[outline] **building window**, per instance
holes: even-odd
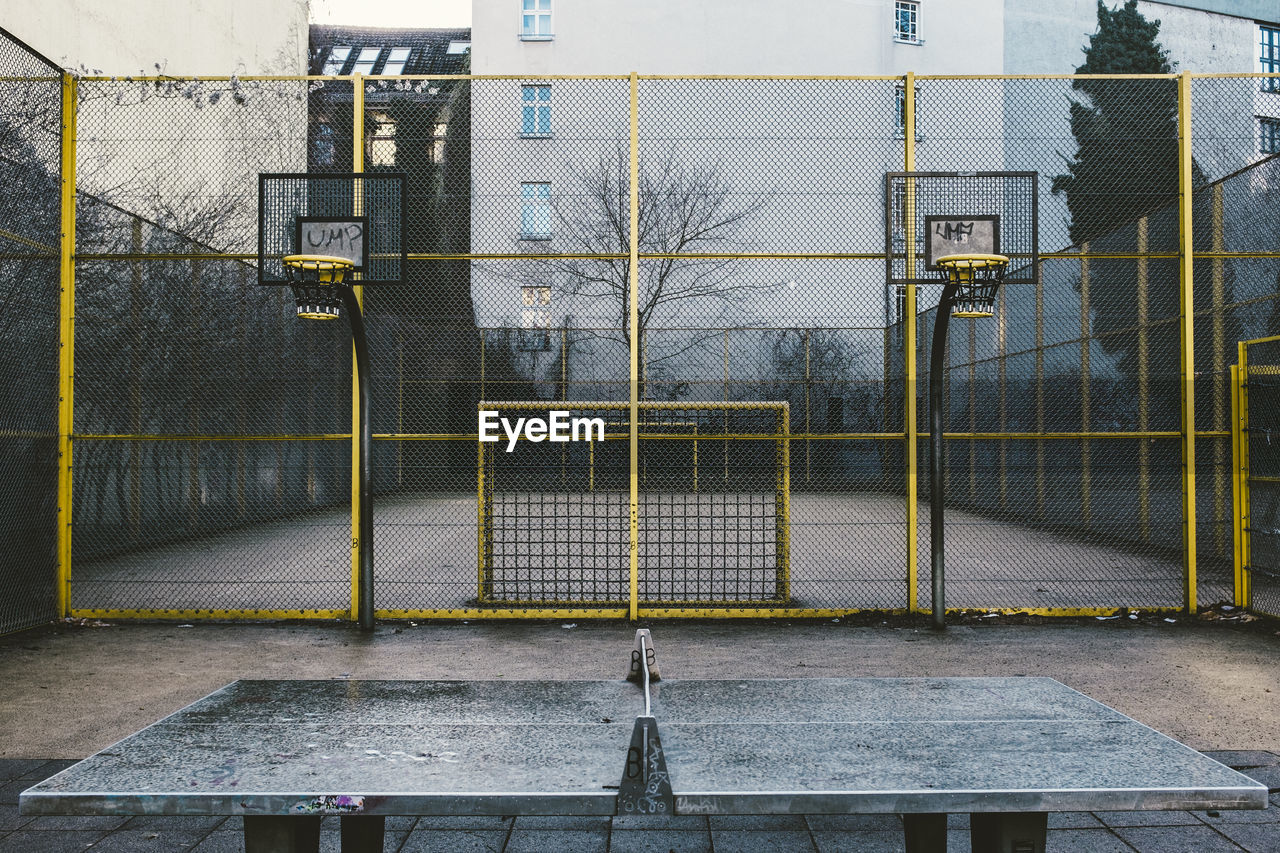
[[[919,36],[919,3],[906,0],[895,0],[894,21],[894,41],[912,44],[921,44],[922,41]]]
[[[1266,118],[1260,117],[1258,121],[1259,125],[1259,151],[1263,154],[1271,154],[1280,153],[1280,118]]]
[[[551,87],[547,85],[521,86],[522,115],[521,128],[521,136],[549,136],[551,132]]]
[[[905,137],[906,131],[906,109],[905,86],[899,84],[895,89],[895,123],[896,133],[899,138]],[[919,115],[920,92],[917,86],[914,93],[913,113],[913,120],[915,131],[915,136],[918,141],[921,137]]]
[[[348,59],[353,48],[350,46],[334,46],[331,51],[323,66],[322,73],[326,75],[336,75],[340,74]]]
[[[392,48],[383,68],[381,73],[385,75],[398,75],[402,73],[410,54],[410,48],[401,47]]]
[[[435,123],[433,130],[433,136],[432,153],[433,161],[437,163],[443,163],[448,139],[448,123]]]
[[[522,0],[522,19],[521,38],[525,40],[548,40],[552,39],[551,16],[551,0]]]
[[[525,351],[544,351],[550,349],[550,286],[522,286],[521,330],[519,348]]]
[[[471,47],[471,41],[451,41],[448,46],[447,50],[447,54],[452,54],[457,55],[464,54],[470,51]]]
[[[396,123],[390,116],[384,113],[369,113],[368,118],[372,119],[373,125],[372,132],[367,139],[370,164],[377,166],[394,166],[396,162]]]
[[[526,240],[551,240],[551,218],[550,183],[527,183],[521,183],[521,225],[520,238]]]
[[[1260,72],[1265,73],[1280,73],[1280,28],[1271,27],[1260,25]],[[1263,78],[1262,85],[1262,91],[1280,93],[1280,78]]]
[[[891,185],[892,197],[891,201],[892,219],[892,231],[893,251],[898,252],[905,251],[905,241],[907,214],[907,188],[906,181],[894,181]]]
[[[381,47],[362,48],[351,73],[356,74],[370,74],[381,52]]]

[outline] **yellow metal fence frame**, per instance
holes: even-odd
[[[1252,594],[1252,553],[1251,530],[1252,517],[1251,482],[1278,482],[1276,477],[1254,476],[1251,469],[1249,440],[1250,430],[1250,374],[1280,376],[1280,364],[1252,364],[1254,357],[1250,355],[1250,348],[1258,344],[1280,343],[1280,336],[1271,336],[1238,343],[1238,364],[1232,367],[1232,473],[1234,521],[1233,528],[1234,555],[1233,568],[1235,587],[1234,602],[1237,606],[1254,609]],[[1271,616],[1280,617],[1280,613],[1266,613]]]
[[[1179,248],[1177,252],[1092,253],[1087,250],[1043,253],[1041,259],[1080,260],[1083,310],[1081,338],[1087,398],[1089,261],[1116,259],[1179,259],[1180,428],[1170,431],[1103,432],[1091,430],[1087,418],[1080,433],[946,433],[947,439],[998,440],[1085,440],[1085,459],[1092,441],[1113,438],[1179,438],[1183,463],[1181,491],[1184,569],[1184,612],[1196,611],[1197,554],[1196,550],[1195,439],[1231,437],[1236,601],[1249,602],[1247,444],[1241,437],[1248,418],[1247,345],[1240,344],[1240,364],[1231,374],[1232,423],[1229,430],[1195,430],[1194,310],[1193,266],[1196,259],[1280,258],[1280,251],[1224,251],[1219,235],[1221,195],[1215,196],[1213,250],[1193,251],[1191,91],[1195,79],[1280,77],[1263,74],[1195,74],[1125,75],[1129,78],[1175,80],[1178,87]],[[75,439],[142,441],[349,440],[354,466],[358,440],[354,394],[351,432],[319,435],[198,435],[74,434],[75,265],[77,261],[250,260],[255,256],[236,253],[77,253],[75,248],[76,124],[80,83],[113,81],[115,77],[66,75],[62,76],[61,239],[58,249],[61,276],[57,576],[57,608],[62,615],[121,618],[242,618],[353,619],[355,612],[356,541],[361,511],[354,475],[351,498],[352,556],[352,598],[348,608],[320,610],[202,610],[73,608],[71,604],[72,460]],[[638,198],[640,82],[652,80],[758,80],[901,81],[904,88],[903,168],[915,171],[915,96],[918,83],[931,80],[1071,80],[1103,75],[750,75],[744,76],[631,75],[408,75],[400,77],[345,77],[329,75],[206,77],[205,81],[353,82],[353,170],[363,168],[362,84],[402,80],[600,80],[627,81],[629,87],[631,199]],[[745,617],[836,616],[862,612],[862,608],[758,608],[642,607],[637,600],[638,483],[636,478],[639,432],[640,343],[632,339],[629,347],[631,478],[629,502],[632,550],[629,571],[633,593],[628,607],[615,609],[547,608],[377,609],[379,618],[558,618],[694,616]],[[903,441],[905,461],[905,608],[877,612],[923,612],[918,600],[918,527],[917,294],[915,285],[905,286],[903,423],[901,432],[824,434],[794,433],[782,441],[788,463],[791,441],[858,439]],[[883,258],[883,251],[706,253],[673,255],[641,252],[638,243],[638,206],[632,203],[630,252],[623,254],[563,254],[554,257],[626,259],[630,261],[629,328],[636,329],[639,262],[674,258],[755,258],[793,260],[866,260]],[[1108,615],[1125,605],[1100,608],[990,608],[990,612],[1015,612],[1054,616]],[[487,260],[538,257],[519,253],[409,254],[415,260]],[[473,434],[375,434],[376,441],[475,439]],[[134,81],[172,81],[170,77],[135,77]],[[54,247],[31,246],[47,253]],[[1215,263],[1215,296],[1219,265]]]

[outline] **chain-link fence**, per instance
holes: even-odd
[[[995,320],[954,320],[945,357],[949,606],[1063,613],[1179,607],[1233,597],[1230,369],[1238,339],[1276,334],[1276,235],[1263,224],[1280,179],[1254,124],[1262,77],[942,78],[362,77],[77,80],[75,399],[70,610],[80,614],[350,616],[353,534],[364,510],[352,496],[352,368],[346,324],[299,324],[279,288],[258,288],[253,267],[258,173],[384,171],[406,174],[408,260],[403,283],[364,289],[372,364],[376,603],[381,616],[816,614],[929,607],[927,397],[930,330],[940,287],[888,283],[885,259],[897,252],[886,172],[1037,172],[1039,279],[1001,288]],[[477,413],[490,403],[501,417],[606,412],[607,438],[591,443],[480,442]],[[745,427],[723,413],[787,411],[786,432]],[[1194,264],[1183,265],[1181,236],[1193,230]]]
[[[1240,389],[1233,400],[1233,411],[1242,428],[1234,450],[1233,462],[1239,478],[1235,493],[1238,518],[1235,535],[1237,549],[1237,583],[1241,590],[1236,602],[1250,604],[1256,611],[1280,617],[1280,417],[1280,339],[1272,336],[1241,345]]]
[[[52,619],[58,614],[57,588],[58,467],[59,297],[62,104],[60,70],[0,29],[0,187],[0,289],[4,305],[0,317],[0,480],[5,484],[0,502],[0,534],[6,546],[0,558],[0,634]]]

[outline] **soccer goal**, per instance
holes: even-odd
[[[601,607],[627,604],[630,586],[630,482],[633,475],[638,483],[637,532],[639,602],[646,606],[775,606],[789,601],[789,410],[786,402],[643,402],[639,404],[639,450],[633,470],[629,447],[629,408],[626,402],[481,402],[478,476],[479,602],[484,605]]]

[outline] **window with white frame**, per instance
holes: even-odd
[[[526,85],[521,87],[521,136],[551,136],[551,85]]]
[[[322,73],[326,75],[336,75],[340,74],[348,59],[353,48],[351,46],[339,45],[332,48],[328,57],[323,66]]]
[[[381,47],[369,47],[361,49],[360,53],[354,66],[351,73],[356,74],[371,74],[374,66],[381,52]]]
[[[369,112],[366,120],[372,120],[372,132],[367,134],[366,140],[369,161],[372,165],[381,166],[394,166],[396,162],[396,122],[389,114],[381,112]]]
[[[1258,117],[1259,152],[1263,154],[1271,154],[1280,153],[1280,118]]]
[[[548,40],[552,39],[551,16],[551,6],[552,0],[521,0],[522,10],[521,38],[525,40]]]
[[[527,351],[542,351],[550,348],[550,286],[522,286],[521,332],[520,339],[520,349]]]
[[[523,182],[521,186],[521,216],[520,239],[529,240],[551,240],[551,184],[547,182]]]
[[[411,49],[406,47],[393,47],[385,63],[381,73],[385,75],[398,75],[402,73],[405,66],[410,55]]]
[[[891,207],[893,217],[891,233],[893,251],[898,252],[905,251],[906,218],[907,198],[907,187],[905,181],[894,181],[891,185],[892,194]]]
[[[1280,28],[1263,25],[1259,25],[1260,39],[1260,72],[1265,73],[1280,73]],[[1262,78],[1262,91],[1280,93],[1280,78]]]
[[[895,90],[895,123],[896,133],[899,138],[905,137],[906,131],[906,102],[904,85],[896,85]],[[915,132],[915,136],[917,140],[921,138],[919,118],[919,88],[917,87],[914,94],[913,105],[913,121]]]
[[[894,9],[894,40],[901,43],[916,44],[921,44],[919,24],[919,3],[908,0],[895,0]]]

